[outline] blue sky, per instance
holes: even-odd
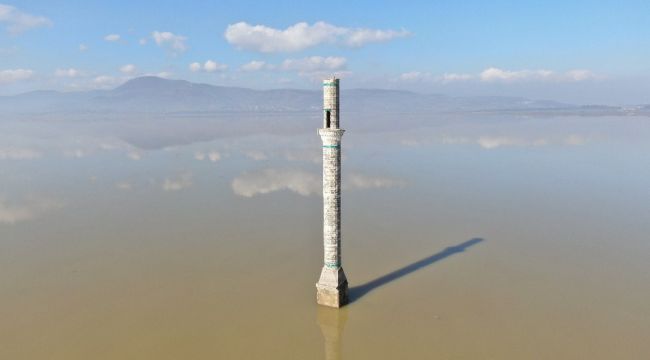
[[[289,87],[312,88],[321,76],[338,73],[349,87],[379,87],[464,95],[518,95],[584,103],[630,103],[649,102],[650,1],[425,1],[399,2],[335,1],[320,2],[258,1],[63,1],[23,0],[0,3],[0,94],[12,94],[34,89],[76,90],[113,87],[135,76],[150,74],[213,84],[266,88]]]

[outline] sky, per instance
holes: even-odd
[[[454,95],[488,95],[519,96],[586,104],[650,104],[650,1],[419,1],[401,2],[337,1],[317,2],[267,1],[129,1],[23,0],[0,3],[0,95],[10,95],[33,90],[73,91],[112,88],[134,77],[149,75],[220,85],[259,88],[316,88],[321,78],[333,74],[342,77],[344,86],[358,88],[385,88]]]

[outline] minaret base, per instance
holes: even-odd
[[[348,288],[348,282],[342,267],[332,268],[324,266],[321,273],[320,279],[316,285],[317,291],[317,303],[324,306],[339,308],[349,303]]]

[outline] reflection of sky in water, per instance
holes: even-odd
[[[106,357],[229,357],[322,358],[323,334],[339,328],[316,323],[313,285],[320,267],[320,143],[316,133],[259,133],[247,131],[223,137],[187,132],[188,123],[167,124],[161,144],[154,139],[162,133],[154,125],[116,131],[111,124],[44,123],[0,123],[0,261],[4,269],[0,282],[4,319],[0,331],[2,357],[80,358],[107,347]],[[408,357],[529,358],[533,355],[548,358],[636,358],[650,351],[642,335],[650,332],[650,294],[647,259],[650,228],[650,129],[645,118],[505,118],[475,117],[442,122],[428,128],[356,130],[352,119],[344,140],[344,265],[354,287],[480,236],[485,241],[371,290],[346,309],[346,327],[337,343],[343,357],[358,358],[399,354]],[[34,337],[42,345],[31,349]]]

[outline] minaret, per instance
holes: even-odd
[[[323,128],[317,130],[322,140],[323,154],[323,224],[324,246],[324,264],[317,286],[317,303],[322,305],[339,308],[348,302],[348,283],[341,264],[341,140],[344,130],[339,128],[339,78],[334,77],[323,80],[324,107],[323,111],[324,117]]]

